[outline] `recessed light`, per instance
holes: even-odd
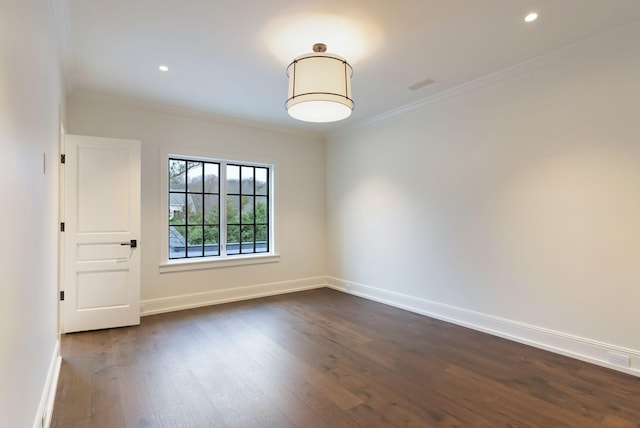
[[[538,17],[538,14],[534,12],[533,12],[531,13],[530,13],[524,18],[525,22],[531,22],[535,21]]]
[[[159,70],[164,72],[168,71],[168,67],[165,65],[160,65],[158,68]]]

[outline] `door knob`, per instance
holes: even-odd
[[[121,243],[122,246],[130,246],[132,248],[136,248],[137,246],[137,240],[133,239],[128,243]]]

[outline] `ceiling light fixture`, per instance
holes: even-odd
[[[296,119],[309,122],[333,122],[347,118],[351,113],[354,107],[354,103],[351,97],[351,77],[353,73],[352,68],[345,59],[337,55],[326,53],[326,44],[318,43],[313,46],[313,52],[296,57],[287,68],[287,74],[289,78],[289,87],[286,108],[290,116]]]
[[[531,13],[530,13],[524,18],[525,22],[531,22],[535,21],[538,17],[538,14],[534,12],[533,12]]]
[[[168,67],[165,65],[160,65],[158,68],[159,70],[164,72],[168,71]]]

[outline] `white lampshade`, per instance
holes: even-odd
[[[355,105],[351,97],[351,84],[352,68],[341,56],[325,53],[326,46],[321,44],[315,44],[313,53],[302,55],[294,59],[287,69],[289,80],[288,100],[285,105],[290,116],[299,120],[311,122],[332,122],[347,118],[351,113]]]

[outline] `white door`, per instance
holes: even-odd
[[[64,229],[63,282],[64,299],[61,303],[63,316],[62,329],[66,332],[100,329],[139,324],[140,320],[140,145],[140,141],[69,135],[65,136],[64,181]]]

